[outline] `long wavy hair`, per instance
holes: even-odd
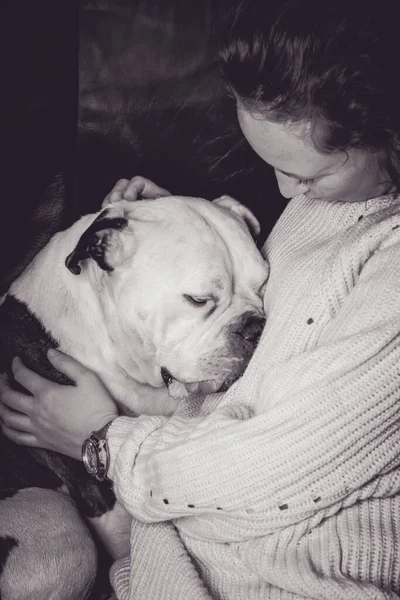
[[[381,166],[399,192],[400,185],[400,50],[396,2],[392,0],[246,0],[238,7],[230,20],[221,51],[222,72],[228,86],[244,108],[262,115],[269,120],[277,122],[292,122],[305,121],[311,123],[311,139],[316,149],[324,154],[358,148],[377,153]]]

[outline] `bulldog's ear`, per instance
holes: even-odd
[[[123,216],[111,216],[109,209],[104,209],[97,217],[81,236],[75,248],[67,257],[65,261],[65,265],[74,275],[79,275],[81,271],[79,262],[86,259],[91,258],[98,264],[100,268],[106,271],[112,271],[117,265],[121,263],[126,256],[128,249],[121,241],[121,232],[128,226],[128,220]]]
[[[248,208],[232,197],[227,195],[224,195],[212,201],[214,203],[220,206],[228,209],[236,215],[242,219],[249,229],[251,234],[255,237],[259,235],[261,228],[259,222],[252,212]]]

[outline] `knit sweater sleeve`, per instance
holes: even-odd
[[[377,494],[377,477],[390,473],[400,457],[399,415],[400,397],[400,286],[398,280],[398,266],[400,262],[400,244],[398,236],[384,244],[366,260],[355,283],[343,297],[330,324],[324,328],[317,344],[313,348],[269,365],[262,362],[262,343],[256,358],[265,375],[251,392],[255,397],[249,398],[249,406],[264,405],[265,409],[253,412],[239,401],[237,386],[230,390],[211,412],[191,417],[178,412],[170,418],[142,417],[134,421],[120,418],[110,430],[113,459],[112,474],[117,495],[132,514],[143,521],[154,522],[190,516],[185,522],[195,536],[224,541],[250,539],[313,516],[363,496]]]

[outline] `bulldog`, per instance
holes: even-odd
[[[19,355],[27,365],[43,375],[66,384],[72,383],[52,368],[45,355],[49,347],[57,347],[98,374],[116,401],[122,414],[171,414],[187,394],[225,389],[241,376],[253,353],[265,323],[262,297],[269,269],[250,235],[259,231],[258,222],[249,210],[231,197],[224,196],[212,202],[198,198],[169,196],[164,198],[132,202],[124,199],[109,205],[97,214],[85,215],[68,229],[56,234],[11,287],[0,308],[1,373],[8,370],[12,356]],[[35,502],[51,493],[50,506],[57,504],[57,496],[66,505],[58,514],[64,514],[71,531],[78,526],[70,501],[90,523],[114,559],[129,551],[129,518],[115,500],[109,481],[99,482],[86,473],[81,463],[52,452],[18,446],[3,437],[1,454],[3,502],[0,520],[0,532],[9,550],[0,583],[4,599],[9,579],[18,573],[18,559],[23,568],[26,558],[21,540],[35,534],[31,518],[37,523],[40,518],[34,508]],[[63,539],[49,543],[42,531],[35,543],[44,557],[51,546],[52,559],[67,560]],[[31,591],[27,596],[32,600],[37,597]],[[56,598],[65,596],[58,590]],[[72,597],[70,589],[65,597]]]

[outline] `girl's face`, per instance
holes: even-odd
[[[388,193],[392,186],[380,168],[377,154],[359,149],[351,149],[346,152],[338,152],[330,154],[323,154],[314,149],[309,136],[310,126],[306,123],[278,123],[266,120],[263,116],[245,110],[239,106],[238,111],[239,124],[245,137],[254,150],[263,160],[274,168],[279,188],[282,195],[287,198],[302,194],[310,198],[334,202],[361,202]]]

